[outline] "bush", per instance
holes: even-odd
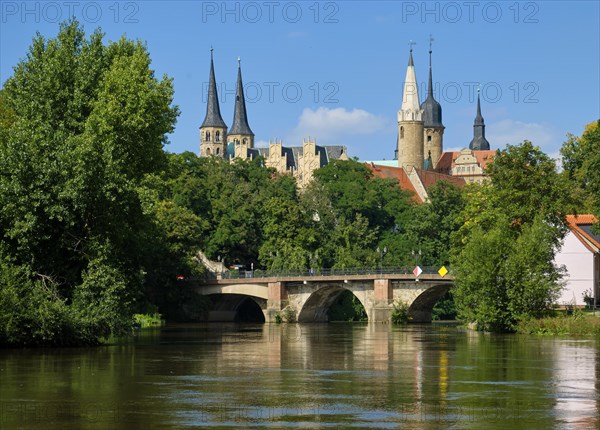
[[[392,311],[391,315],[391,319],[392,323],[397,324],[406,324],[412,319],[409,314],[409,305],[402,301],[394,302]]]
[[[164,325],[164,321],[159,313],[155,313],[153,314],[134,314],[133,319],[134,319],[134,323],[137,327],[141,328],[158,327]]]

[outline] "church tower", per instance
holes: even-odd
[[[409,59],[404,86],[403,99],[401,109],[398,113],[398,160],[399,166],[408,169],[415,167],[419,169],[423,169],[424,159],[424,132],[423,111],[420,107],[416,77],[412,54],[412,46],[411,46]]]
[[[426,166],[430,169],[434,169],[443,151],[443,136],[445,127],[442,123],[442,110],[441,106],[434,98],[433,93],[432,70],[432,61],[431,56],[432,52],[431,45],[433,40],[430,36],[429,65],[429,72],[428,93],[426,99],[420,107],[423,111],[424,131],[424,157],[427,164],[433,164]]]
[[[213,59],[213,50],[211,47],[211,57],[207,104],[207,109],[205,118],[200,128],[200,156],[214,156],[224,158],[226,157],[227,127],[221,116],[215,78]]]
[[[484,120],[481,114],[479,89],[478,91],[477,108],[477,113],[476,117],[474,121],[474,136],[469,145],[469,149],[474,150],[490,150],[490,145],[485,136],[485,127]]]
[[[240,59],[238,57],[238,71],[236,95],[233,123],[228,133],[228,142],[234,142],[234,157],[248,158],[248,149],[254,148],[254,134],[248,124],[244,94],[242,79]]]

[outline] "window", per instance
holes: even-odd
[[[207,148],[206,151],[206,155],[209,156],[211,155],[211,151],[210,148]]]
[[[247,144],[247,140],[245,137],[243,140],[243,144],[246,145]]]
[[[428,135],[427,137],[427,141],[428,143],[431,142],[432,138],[431,135]]]
[[[210,131],[206,131],[205,135],[205,139],[206,141],[210,141]]]
[[[220,148],[216,148],[216,155],[220,155]]]
[[[221,132],[217,131],[216,130],[215,137],[216,142],[220,142],[220,133]]]
[[[400,131],[400,139],[404,139],[404,130],[403,126],[401,126]]]

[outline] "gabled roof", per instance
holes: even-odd
[[[449,173],[452,168],[455,164],[455,160],[461,155],[461,151],[453,151],[449,152],[443,152],[435,168],[435,170],[441,173]],[[473,155],[482,169],[486,168],[489,162],[491,162],[496,154],[496,150],[471,150]]]
[[[588,214],[582,214],[580,215],[567,215],[566,220],[569,228],[587,249],[594,253],[600,253],[600,235],[592,233],[592,226],[599,221],[594,215]]]

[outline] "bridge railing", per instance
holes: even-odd
[[[412,267],[394,267],[372,268],[356,268],[336,269],[332,268],[326,269],[300,270],[261,270],[259,269],[251,271],[245,270],[232,270],[219,273],[208,273],[202,277],[198,277],[188,278],[188,280],[201,280],[228,279],[261,278],[309,278],[314,276],[327,277],[339,277],[349,275],[366,275],[389,274],[413,274],[414,266]],[[440,266],[423,266],[421,274],[437,274]]]

